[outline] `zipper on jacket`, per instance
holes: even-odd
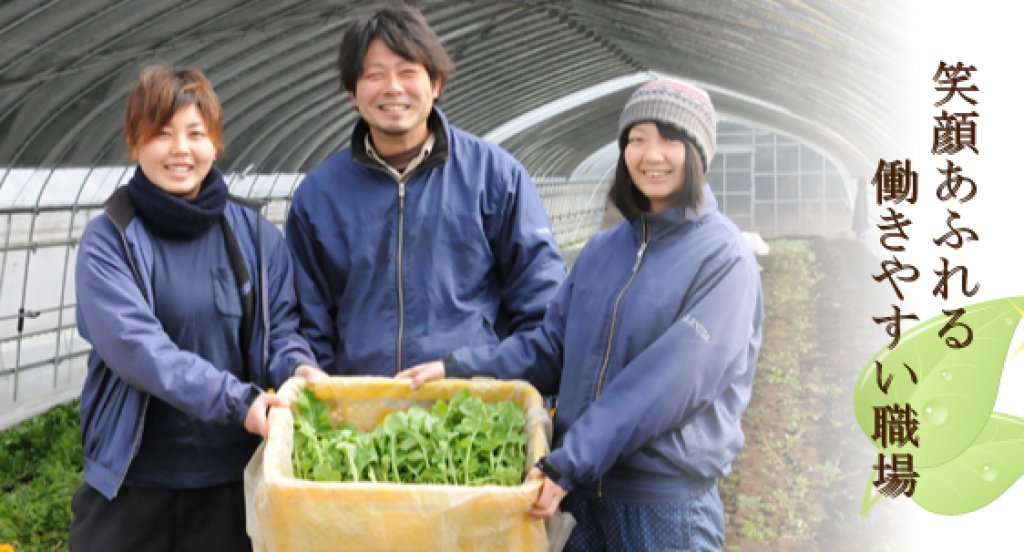
[[[398,185],[398,196],[399,200],[396,280],[398,299],[398,323],[396,349],[396,374],[403,370],[404,310],[403,246],[404,242],[404,221],[405,187],[407,181],[414,175],[436,165],[438,163],[429,163],[430,159],[429,154],[418,163],[411,171],[407,170],[400,173],[395,169],[387,164],[372,148],[368,148],[366,155],[373,163],[369,166],[394,178]]]
[[[396,363],[396,374],[402,371],[404,320],[404,296],[403,263],[404,219],[405,191],[405,184],[404,179],[399,179],[398,197],[399,201],[398,212],[397,276],[398,312],[397,346]]]
[[[634,280],[644,256],[650,238],[646,219],[642,217],[642,241],[637,253],[630,277],[620,291],[614,304],[607,340],[604,358],[599,372],[593,400],[596,401],[602,391],[604,378],[609,362],[615,332],[617,325],[618,312],[625,294]],[[603,493],[603,478],[599,478],[597,495],[601,497]]]

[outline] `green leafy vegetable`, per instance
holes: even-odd
[[[525,460],[525,416],[513,402],[489,403],[462,390],[449,401],[439,401],[428,411],[415,406],[405,411],[392,412],[371,432],[361,432],[346,423],[332,428],[327,405],[305,388],[300,394],[294,424],[293,468],[296,477],[319,481],[355,481],[479,485],[489,484],[516,485],[522,483]]]

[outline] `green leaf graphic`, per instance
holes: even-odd
[[[858,381],[854,394],[855,416],[863,432],[870,440],[875,432],[875,407],[910,404],[917,415],[919,448],[908,442],[901,447],[894,443],[882,448],[880,439],[872,441],[884,454],[911,453],[916,469],[942,465],[959,455],[976,439],[990,417],[1012,337],[1021,319],[1024,296],[994,300],[969,306],[958,321],[973,329],[974,341],[967,349],[950,349],[938,334],[951,318],[941,315],[919,324],[903,335],[899,344],[892,352],[885,347],[867,364]],[[882,379],[893,378],[886,394],[881,391],[877,383],[875,360],[882,364]],[[965,329],[952,327],[949,334],[964,338]],[[913,383],[904,363],[916,373],[917,383]]]
[[[989,504],[1001,495],[1024,474],[1024,419],[1000,413],[993,413],[976,441],[963,453],[951,461],[940,466],[915,470],[919,473],[913,500],[925,509],[938,514],[953,515],[971,512]]]

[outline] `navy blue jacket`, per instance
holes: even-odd
[[[455,352],[448,376],[492,375],[504,379],[525,378],[546,394],[558,391],[553,450],[547,460],[562,476],[555,482],[564,488],[628,501],[683,501],[707,490],[717,477],[726,475],[744,440],[739,420],[748,403],[760,344],[763,313],[759,268],[737,228],[717,210],[710,188],[705,188],[706,201],[699,214],[671,209],[656,215],[643,215],[600,233],[589,241],[549,309],[541,327],[509,339],[497,347],[464,348]]]
[[[495,145],[450,126],[436,107],[428,121],[436,139],[429,155],[399,181],[369,156],[364,141],[369,129],[361,119],[354,128],[352,144],[311,171],[296,190],[286,225],[286,237],[297,258],[297,282],[302,314],[302,329],[324,371],[341,375],[392,375],[410,365],[438,358],[461,346],[495,344],[508,334],[536,327],[565,275],[565,267],[538,194],[527,172],[510,154]]]
[[[314,364],[311,352],[298,333],[298,317],[290,253],[279,231],[250,208],[229,201],[225,209],[226,218],[235,234],[248,271],[256,285],[256,316],[248,358],[251,367],[261,367],[266,359],[268,381],[261,381],[261,370],[253,370],[256,382],[243,382],[227,370],[220,369],[195,354],[178,348],[168,337],[153,312],[152,268],[153,248],[151,237],[141,220],[135,217],[125,229],[124,240],[110,218],[104,214],[91,220],[83,234],[76,262],[77,323],[80,334],[93,346],[81,398],[81,431],[85,460],[84,481],[111,500],[117,493],[141,440],[148,402],[151,395],[198,419],[242,426],[248,409],[245,401],[255,385],[261,387],[279,386],[300,363]],[[143,292],[136,281],[126,258],[126,246],[142,277]]]

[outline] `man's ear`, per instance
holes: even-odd
[[[444,78],[439,75],[432,85],[432,92],[433,100],[436,102],[439,97],[444,84]]]

